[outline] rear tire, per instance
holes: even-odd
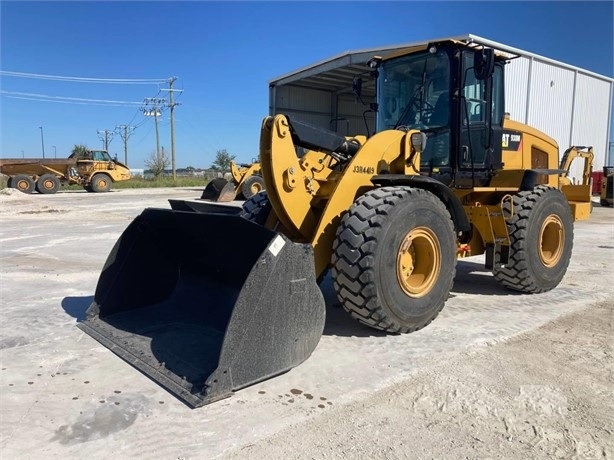
[[[99,193],[108,192],[111,188],[112,180],[105,174],[95,174],[91,179],[90,186],[93,192]]]
[[[35,183],[33,179],[29,176],[25,175],[17,175],[10,178],[9,187],[14,188],[22,192],[27,194],[31,194],[35,189]]]
[[[45,174],[40,176],[36,183],[36,189],[39,193],[44,194],[55,194],[59,189],[61,185],[60,180],[55,176],[51,174]]]
[[[344,309],[360,322],[375,329],[396,333],[408,333],[422,328],[430,323],[442,309],[452,287],[456,264],[456,241],[451,216],[442,202],[433,194],[425,190],[406,187],[384,187],[369,191],[359,198],[342,218],[333,247],[332,266],[333,283],[339,300]]]
[[[569,205],[563,194],[557,189],[546,186],[538,186],[532,191],[521,192],[513,197],[513,216],[508,222],[508,231],[511,245],[508,265],[493,270],[494,277],[502,285],[510,289],[526,293],[539,293],[546,292],[556,287],[565,275],[571,257],[573,242],[573,219]],[[504,205],[504,211],[511,214],[509,202]]]
[[[261,225],[265,224],[268,216],[272,208],[266,191],[261,191],[244,202],[242,206],[243,210],[240,215],[244,218]]]
[[[262,177],[258,175],[252,175],[246,179],[243,183],[241,187],[241,191],[246,200],[251,198],[260,192],[265,190],[265,186],[264,181]]]

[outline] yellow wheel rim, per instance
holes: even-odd
[[[560,261],[563,251],[565,236],[563,225],[559,216],[552,214],[545,219],[540,230],[539,247],[539,256],[542,263],[549,268],[553,267]]]
[[[52,180],[48,179],[47,179],[43,181],[43,188],[47,190],[50,190],[54,188],[54,183]]]
[[[441,268],[441,250],[438,239],[430,229],[423,227],[418,227],[407,233],[400,246],[397,255],[396,273],[399,284],[403,291],[410,297],[418,298],[427,294],[432,288],[438,279]]]
[[[24,180],[20,180],[19,182],[18,180],[17,186],[16,188],[21,191],[25,191],[29,189],[29,185],[28,181]]]
[[[261,184],[256,182],[251,185],[251,191],[254,196],[256,194],[263,190],[262,186]]]

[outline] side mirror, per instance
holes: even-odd
[[[476,79],[481,80],[486,80],[492,75],[494,71],[494,67],[495,57],[493,49],[485,49],[477,50],[475,51],[474,62],[474,72]]]
[[[357,98],[361,99],[362,89],[362,78],[360,77],[354,77],[353,80],[352,84],[352,88],[353,92]]]

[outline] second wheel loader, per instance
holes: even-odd
[[[205,200],[221,202],[228,202],[237,199],[249,199],[265,189],[264,181],[261,174],[260,164],[254,160],[251,164],[237,164],[233,161],[230,165],[232,180],[228,181],[222,178],[218,178],[211,180],[201,195],[201,199]]]
[[[246,201],[242,210],[218,206],[192,208],[188,202],[173,202],[170,209],[147,209],[128,226],[114,247],[102,271],[91,307],[81,328],[192,406],[199,406],[228,396],[238,389],[287,371],[309,357],[323,332],[326,305],[316,282],[330,271],[340,304],[350,315],[367,326],[392,333],[408,333],[424,327],[436,318],[450,295],[458,257],[485,254],[485,265],[503,287],[529,294],[545,292],[555,288],[565,275],[572,251],[574,218],[588,218],[591,200],[568,183],[562,188],[558,146],[552,137],[505,117],[503,80],[506,57],[469,42],[448,40],[412,47],[385,58],[374,57],[366,71],[377,83],[375,135],[346,137],[282,114],[264,118],[261,129],[260,162],[266,189]]]

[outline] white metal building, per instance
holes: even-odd
[[[609,144],[609,130],[612,114],[612,102],[614,94],[614,79],[528,52],[473,35],[448,38],[485,45],[506,53],[513,57],[506,66],[505,87],[506,109],[512,119],[532,126],[546,133],[558,142],[561,155],[569,145],[593,146],[595,155],[594,171],[601,170],[603,165],[608,162]],[[374,113],[366,111],[369,107],[358,102],[352,92],[352,81],[354,77],[367,74],[366,62],[375,55],[381,56],[399,49],[426,43],[422,41],[381,48],[374,48],[344,52],[328,59],[302,68],[269,81],[269,114],[284,113],[293,114],[310,123],[334,130],[343,135],[372,133],[374,129]],[[374,79],[363,78],[363,101],[372,101],[375,93]],[[578,182],[582,175],[582,165],[577,163],[572,166],[571,175]],[[445,38],[426,41],[436,42]]]

